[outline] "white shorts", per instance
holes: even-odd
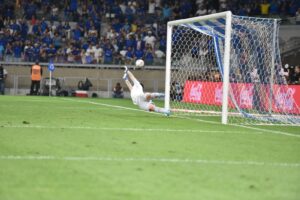
[[[145,94],[144,96],[143,88],[140,83],[136,80],[134,80],[133,83],[134,83],[132,88],[131,91],[131,96],[132,100],[135,105],[138,105],[140,101],[141,102],[146,101]]]
[[[140,109],[147,111],[153,106],[152,102],[148,101],[146,98],[146,96],[143,91],[143,88],[140,83],[136,80],[133,81],[134,84],[131,91],[131,97],[134,104],[139,106]]]

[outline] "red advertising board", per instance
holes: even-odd
[[[273,111],[278,112],[283,112],[296,114],[300,114],[300,85],[273,85],[273,96],[274,97],[270,98],[270,87],[267,85],[247,83],[231,83],[231,94],[234,98],[230,98],[229,102],[229,106],[233,108],[235,103],[241,108],[245,108],[250,109],[254,108],[258,106],[261,110],[262,109],[268,110],[271,104]],[[190,81],[186,81],[185,83],[183,101],[185,102],[201,104],[214,105],[222,105],[222,82],[212,82]],[[234,99],[235,102],[231,101]]]

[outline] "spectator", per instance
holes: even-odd
[[[103,61],[103,50],[98,43],[97,45],[93,47],[94,57],[96,61],[97,64],[101,64]]]
[[[155,9],[156,5],[154,0],[148,0],[148,13],[151,14],[155,14]]]
[[[32,48],[33,53],[32,51],[33,56],[33,60],[32,61],[36,60],[40,60],[40,56],[41,50],[40,45],[37,43],[35,43],[33,49]]]
[[[4,56],[4,50],[5,52],[4,46],[2,42],[0,42],[0,61],[2,61]]]
[[[132,65],[134,60],[134,53],[131,47],[129,47],[128,46],[127,51],[125,55],[125,64],[128,65]]]
[[[123,98],[124,97],[123,90],[123,89],[120,83],[118,83],[120,82],[116,83],[116,85],[113,90],[113,98]]]
[[[8,73],[7,74],[6,68],[5,70],[1,64],[0,65],[0,96],[1,94],[4,95],[5,91],[5,81],[7,77]]]
[[[10,44],[12,43],[8,43],[6,46],[5,53],[5,61],[8,62],[12,62],[13,60],[13,54],[14,54],[12,45]]]
[[[79,26],[81,25],[77,24],[76,28],[73,30],[73,38],[76,42],[77,41],[82,37],[83,33],[83,28]]]
[[[279,5],[277,1],[276,0],[272,0],[272,2],[270,4],[269,13],[272,15],[278,15]]]
[[[51,10],[51,21],[57,21],[58,19],[58,14],[59,8],[54,4],[53,3]]]
[[[267,14],[268,16],[269,12],[270,5],[267,0],[262,0],[264,1],[260,4],[261,14],[266,16]]]
[[[26,20],[21,20],[20,23],[20,30],[21,28],[20,32],[21,36],[25,41],[27,39],[27,35],[29,30],[29,28],[27,24]]]
[[[104,53],[104,64],[112,64],[113,62],[113,50],[111,45],[108,45],[105,50]]]
[[[40,24],[41,30],[42,34],[43,33],[48,29],[48,25],[46,21],[45,22],[45,18],[42,18],[42,20]]]
[[[19,62],[21,61],[22,53],[22,49],[21,42],[16,41],[13,46],[13,50],[14,60],[15,62]]]
[[[144,38],[145,44],[148,45],[149,44],[152,48],[153,50],[155,45],[156,40],[155,36],[153,36],[151,31],[148,31],[147,37],[146,35]]]
[[[290,74],[290,83],[296,85],[300,85],[300,66],[298,65],[299,66],[295,66],[294,72]]]
[[[33,25],[32,29],[32,33],[36,36],[40,36],[42,33],[40,25],[40,22],[39,21]]]
[[[31,71],[31,84],[30,95],[37,95],[39,91],[40,87],[40,82],[42,77],[43,71],[40,65],[39,66],[39,62],[37,62],[32,66]]]
[[[86,51],[86,55],[85,53],[86,59],[86,63],[90,64],[91,63],[93,62],[94,58],[94,49],[92,45],[90,44]]]
[[[134,53],[134,58],[135,60],[139,59],[143,59],[144,57],[144,51],[140,48],[142,47],[137,47]]]
[[[62,38],[57,31],[54,35],[53,40],[52,38],[54,46],[56,49],[60,49],[62,46],[62,42],[63,44]]]
[[[146,51],[145,54],[145,64],[148,65],[152,65],[154,62],[154,53],[152,48],[151,45],[147,45]]]
[[[54,60],[56,56],[57,51],[53,44],[51,44],[50,47],[46,48],[46,57],[47,61],[52,60]]]
[[[169,21],[172,15],[172,8],[166,3],[163,8],[162,14],[164,15],[162,16],[164,21],[165,22]]]
[[[25,4],[24,8],[25,18],[28,20],[32,19],[32,17],[36,18],[36,13],[37,7],[34,2],[35,1],[31,1],[27,4]]]
[[[24,53],[24,61],[28,62],[29,60],[30,55],[31,57],[30,53],[31,55],[30,51],[31,47],[30,41],[26,41],[25,44],[23,51]]]
[[[73,47],[72,53],[74,60],[75,63],[81,63],[82,62],[81,57],[81,51],[79,47],[75,47],[74,49]]]

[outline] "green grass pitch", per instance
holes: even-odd
[[[266,126],[242,127],[219,124],[220,119],[202,118],[182,118],[172,115],[168,117],[138,110],[129,99],[93,99],[19,96],[0,96],[0,200],[75,200],[92,199],[115,200],[123,199],[134,200],[211,200],[251,200],[255,199],[284,200],[300,199],[300,127],[284,126]]]

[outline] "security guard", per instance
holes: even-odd
[[[40,88],[40,82],[42,77],[43,71],[40,65],[39,66],[39,62],[37,62],[32,66],[31,71],[31,84],[30,95],[37,95]]]

